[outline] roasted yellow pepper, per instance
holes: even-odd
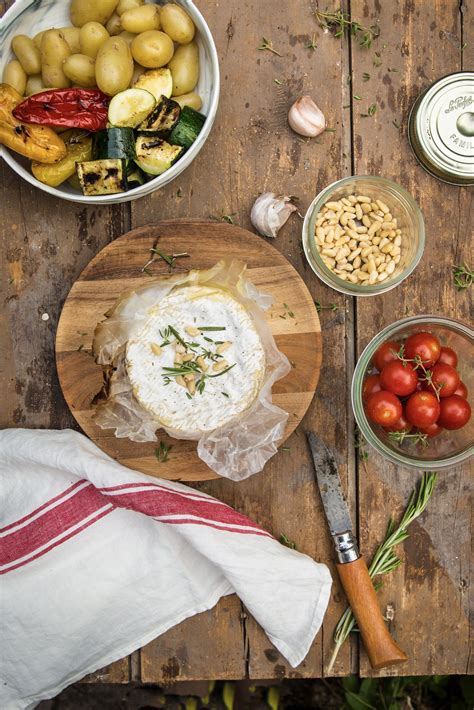
[[[76,162],[90,161],[92,157],[92,138],[80,130],[70,130],[60,136],[65,142],[67,153],[59,162],[52,164],[48,164],[36,161],[32,163],[32,173],[38,180],[52,187],[57,187],[72,176],[76,174]]]
[[[50,127],[22,123],[13,116],[12,110],[24,99],[15,89],[7,84],[0,84],[0,143],[20,154],[30,159],[50,164],[54,163],[65,157],[67,151],[64,141]]]

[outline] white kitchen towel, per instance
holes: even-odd
[[[52,697],[80,677],[128,654],[190,616],[213,607],[221,596],[236,592],[270,639],[293,667],[301,663],[323,621],[332,582],[327,567],[279,544],[270,534],[222,502],[186,486],[140,474],[115,462],[84,436],[71,430],[57,431],[10,429],[0,433],[0,709],[9,710],[33,707],[42,699]]]

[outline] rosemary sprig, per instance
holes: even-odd
[[[169,459],[168,455],[170,450],[171,450],[172,446],[160,441],[158,446],[155,450],[155,455],[158,461],[162,463],[166,463]]]
[[[364,82],[369,81],[370,79],[370,74],[366,72],[365,71],[362,75],[362,78]]]
[[[149,250],[152,256],[146,263],[142,268],[142,272],[143,272],[150,276],[154,276],[148,267],[155,261],[157,257],[163,260],[168,266],[170,271],[177,268],[176,260],[179,258],[190,257],[190,254],[186,252],[174,254],[167,254],[159,249],[157,248],[158,238],[154,244]]]
[[[186,348],[186,343],[176,330],[175,328],[170,325],[169,324],[168,329],[170,334],[172,334],[179,343]]]
[[[342,37],[347,30],[357,39],[360,46],[370,48],[373,40],[379,36],[379,29],[377,26],[365,27],[358,22],[351,19],[350,15],[340,9],[333,12],[315,10],[315,15],[316,19],[322,28],[330,30],[336,38]]]
[[[316,36],[314,32],[311,39],[311,40],[307,45],[306,43],[305,48],[310,49],[314,51],[317,47],[316,40]]]
[[[340,306],[335,303],[332,303],[328,305],[321,304],[321,302],[315,299],[315,303],[316,307],[318,313],[322,311],[323,310],[330,310],[334,312],[335,312],[340,309],[344,309],[346,307],[344,306]]]
[[[261,51],[263,50],[267,50],[281,57],[282,55],[275,49],[274,49],[272,41],[264,37],[262,37],[262,41],[260,45],[256,48]]]
[[[453,270],[453,278],[455,287],[460,291],[464,290],[468,288],[473,284],[474,280],[474,272],[465,262],[461,265],[455,265],[452,270]]]
[[[202,332],[213,331],[219,331],[226,330],[226,326],[196,326],[197,329]]]
[[[280,534],[279,542],[283,545],[291,549],[296,550],[297,550],[297,546],[295,542],[291,540],[283,533]]]
[[[397,528],[392,518],[389,521],[384,541],[377,549],[369,567],[369,574],[371,578],[391,572],[401,564],[401,560],[394,551],[394,547],[406,540],[409,535],[408,528],[412,522],[424,512],[435,487],[437,474],[424,472],[419,487],[412,492],[405,512]],[[340,618],[335,630],[334,636],[335,646],[327,671],[328,674],[332,669],[340,649],[345,641],[356,626],[356,622],[350,607],[348,607]]]

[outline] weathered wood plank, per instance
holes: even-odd
[[[349,126],[343,123],[342,108],[347,85],[342,67],[345,49],[318,30],[309,5],[299,2],[280,8],[279,23],[274,18],[274,3],[254,0],[219,2],[215,0],[203,0],[198,4],[210,26],[217,45],[221,69],[222,90],[218,114],[212,134],[194,163],[172,184],[132,205],[132,221],[134,228],[158,218],[233,214],[237,224],[250,229],[249,215],[252,203],[259,193],[269,190],[299,195],[303,212],[320,188],[349,172]],[[264,472],[238,484],[223,481],[201,484],[201,488],[233,505],[279,536],[282,531],[296,542],[299,548],[318,559],[327,560],[333,556],[316,489],[304,437],[305,428],[324,430],[329,443],[336,448],[351,500],[354,504],[354,471],[346,395],[352,358],[350,340],[352,325],[350,308],[344,309],[344,299],[321,284],[306,264],[300,248],[301,221],[292,217],[274,243],[302,275],[314,298],[324,303],[336,302],[343,309],[337,312],[323,311],[323,372],[316,398],[298,434],[288,440],[289,451],[281,451],[267,466]],[[327,114],[329,125],[337,130],[327,133],[317,142],[303,142],[290,132],[285,119],[289,106],[301,93],[311,93]],[[249,618],[245,623],[248,642],[248,671],[251,678],[265,678],[293,673],[253,621]],[[332,630],[344,604],[336,575],[333,597],[324,625],[307,660],[294,673],[303,676],[320,676],[331,647]],[[335,672],[340,675],[351,671],[354,661],[348,646],[342,653]],[[263,35],[270,39],[282,57],[258,49]],[[306,47],[314,31],[321,46],[315,53]],[[142,667],[156,647],[152,644],[142,651]],[[232,647],[223,646],[223,654],[233,654]],[[218,638],[224,631],[217,625],[214,631]],[[211,669],[206,669],[206,678],[212,677]],[[192,649],[195,642],[191,637],[188,641]],[[146,678],[153,680],[151,669]]]
[[[369,51],[353,46],[352,65],[354,70],[353,93],[363,97],[353,109],[355,173],[382,174],[404,185],[418,201],[424,214],[426,229],[426,250],[418,269],[402,286],[378,298],[365,299],[357,304],[357,347],[359,352],[373,335],[387,324],[407,315],[437,312],[469,322],[470,293],[456,293],[452,282],[451,267],[463,259],[472,263],[472,191],[441,184],[425,173],[412,156],[406,136],[407,113],[419,92],[437,78],[461,68],[461,17],[456,0],[439,2],[403,0],[395,4],[353,0],[352,15],[369,25],[377,21],[380,26],[380,37]],[[469,514],[469,471],[469,466],[440,473],[438,486],[427,512],[414,524],[411,536],[404,546],[402,567],[387,578],[380,596],[383,609],[389,602],[395,609],[392,632],[410,657],[407,664],[381,674],[400,674],[465,673],[469,655],[468,588],[470,555]],[[359,525],[362,550],[372,551],[383,537],[389,515],[400,515],[419,474],[390,465],[371,452],[368,464],[368,476],[359,468]],[[374,675],[363,652],[360,668],[361,675]],[[370,104],[377,104],[377,111],[372,118],[360,117]],[[370,81],[362,82],[362,72],[370,73]],[[401,124],[400,131],[391,123],[394,118]],[[465,32],[462,41],[470,41]]]

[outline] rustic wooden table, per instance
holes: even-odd
[[[322,310],[323,366],[317,395],[300,429],[289,440],[290,451],[280,451],[262,473],[237,485],[223,479],[196,486],[228,502],[279,536],[283,531],[304,552],[327,563],[333,557],[303,431],[313,427],[335,449],[364,552],[369,556],[383,536],[389,515],[399,515],[420,475],[391,465],[370,451],[366,471],[358,461],[353,439],[354,427],[348,395],[354,363],[365,344],[379,329],[405,315],[436,312],[469,321],[470,292],[455,292],[451,276],[451,265],[472,260],[472,190],[447,186],[426,175],[413,158],[406,137],[407,112],[419,92],[440,76],[474,65],[474,5],[473,1],[351,0],[352,18],[380,26],[380,35],[370,50],[323,32],[314,20],[309,0],[276,3],[271,0],[197,0],[215,37],[221,66],[222,91],[216,124],[201,154],[181,177],[157,193],[124,206],[87,208],[56,200],[29,186],[2,164],[1,235],[1,426],[75,428],[59,387],[54,364],[54,336],[62,303],[81,270],[102,247],[128,229],[165,218],[233,215],[235,222],[248,228],[250,207],[260,191],[273,190],[299,196],[302,212],[323,186],[350,173],[382,174],[401,183],[415,196],[424,213],[427,235],[426,251],[417,271],[398,288],[380,297],[354,301],[326,288],[307,266],[300,245],[301,222],[293,216],[274,243],[301,274],[315,299],[326,305],[337,303],[338,311]],[[409,656],[409,662],[383,674],[449,674],[469,672],[469,631],[468,616],[470,544],[468,466],[443,472],[428,511],[415,523],[402,551],[403,565],[387,579],[380,594],[381,607],[394,606],[391,629]],[[331,652],[333,628],[346,603],[335,573],[334,587],[324,626],[305,661],[293,671],[234,597],[225,598],[212,610],[186,621],[131,656],[92,676],[91,681],[164,683],[174,680],[303,677],[322,677]],[[301,140],[286,127],[286,112],[290,102],[303,93],[311,94],[323,109],[332,130],[310,143]],[[372,675],[365,653],[354,640],[341,651],[333,673]],[[271,40],[282,56],[258,49],[263,35]],[[372,117],[362,117],[373,103],[378,108]],[[307,48],[314,33],[316,49]]]

